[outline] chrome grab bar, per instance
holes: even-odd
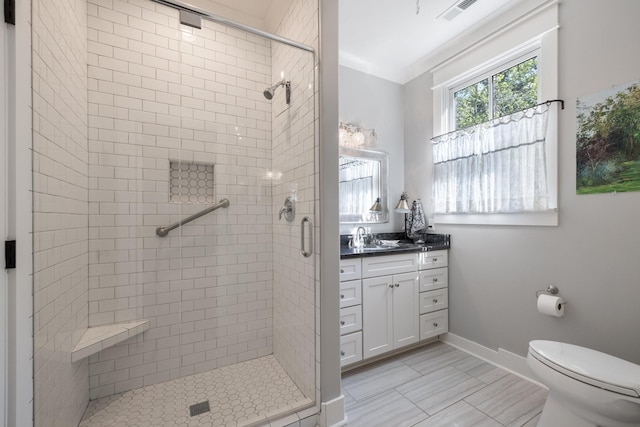
[[[183,220],[167,226],[161,226],[156,229],[156,233],[158,237],[163,237],[167,236],[169,232],[200,217],[209,213],[222,207],[227,208],[230,203],[228,199],[223,198],[216,204],[203,210],[188,217]]]

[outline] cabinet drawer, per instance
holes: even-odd
[[[444,309],[436,312],[420,315],[420,338],[421,340],[433,337],[448,332],[448,309]]]
[[[446,288],[436,290],[420,293],[419,299],[420,303],[420,314],[430,313],[431,312],[444,309],[448,307],[448,289]]]
[[[424,252],[419,254],[419,270],[445,267],[448,265],[448,250],[441,250],[437,251]]]
[[[361,304],[356,306],[350,307],[340,309],[340,331],[341,335],[343,335],[363,329],[362,328],[362,315]]]
[[[443,268],[439,268],[426,270],[421,270],[419,275],[420,279],[420,292],[422,292],[448,287],[448,267]]]
[[[343,366],[363,360],[362,359],[362,332],[357,332],[340,337],[340,364]]]
[[[361,279],[343,282],[340,283],[340,308],[342,308],[361,304],[362,300],[362,291],[361,280]]]
[[[362,277],[361,272],[361,258],[350,259],[340,260],[340,281],[344,281],[358,279]]]
[[[363,258],[362,261],[362,274],[364,278],[366,278],[404,273],[417,271],[418,254],[412,253],[413,254],[392,255],[378,256]]]

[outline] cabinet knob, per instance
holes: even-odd
[[[345,356],[346,353],[344,351],[340,351],[341,356]]]
[[[434,303],[438,303],[438,299],[435,299],[434,297],[433,302]]]
[[[341,299],[344,299],[345,297],[344,293],[343,295],[342,293],[340,296]]]
[[[433,261],[434,263],[438,261],[438,259],[437,258],[433,258]]]
[[[396,282],[395,287],[399,287],[399,283],[397,283]]]
[[[392,284],[390,284],[389,287],[392,288],[395,286]]]
[[[437,328],[438,327],[438,323],[436,321],[435,323],[434,321],[433,326]]]
[[[340,273],[343,274],[344,273],[344,269],[340,269]]]
[[[344,326],[345,325],[345,321],[341,320],[340,322],[341,326]]]
[[[437,278],[433,278],[433,282],[437,282],[439,280]]]

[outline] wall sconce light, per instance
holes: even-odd
[[[377,145],[377,134],[374,129],[365,129],[358,125],[348,123],[340,122],[339,131],[339,142],[341,146],[354,147],[354,148],[365,147],[373,147]]]
[[[407,193],[403,191],[402,193],[399,201],[395,208],[395,211],[399,213],[408,213],[411,211],[408,205],[407,199],[408,199]]]
[[[382,211],[382,208],[380,203],[381,201],[382,200],[378,197],[374,203],[369,210],[371,212],[377,213]]]

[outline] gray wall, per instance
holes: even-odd
[[[370,225],[372,233],[397,231],[402,229],[403,216],[392,211],[404,188],[404,129],[404,97],[402,85],[342,66],[339,69],[339,118],[342,122],[358,124],[368,129],[374,128],[378,136],[378,145],[374,150],[387,152],[389,156],[389,199],[390,219],[389,223]],[[350,234],[357,225],[340,225],[340,234]],[[413,195],[409,194],[412,201]]]
[[[479,226],[436,226],[436,232],[452,233],[452,248],[450,252],[450,332],[493,349],[502,348],[524,356],[530,339],[551,339],[590,347],[640,364],[640,348],[637,329],[640,324],[640,224],[637,219],[640,208],[640,193],[589,195],[575,195],[575,132],[576,98],[639,79],[640,61],[637,44],[640,33],[637,18],[640,14],[640,2],[633,0],[563,0],[560,7],[559,58],[559,94],[566,102],[566,109],[559,114],[559,227]],[[430,161],[430,146],[424,142],[432,133],[431,76],[428,72],[405,85],[407,124],[405,130],[405,176],[410,194],[420,194],[425,202],[430,200],[430,173],[421,169],[423,161]],[[534,293],[550,284],[556,284],[568,303],[564,318],[554,318],[537,314]]]

